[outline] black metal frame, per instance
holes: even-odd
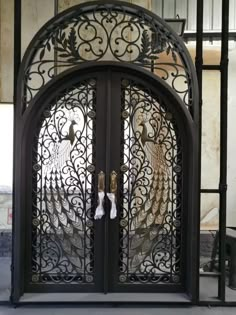
[[[226,206],[226,188],[227,142],[227,85],[228,79],[227,74],[228,52],[228,39],[232,37],[228,31],[228,27],[229,5],[228,0],[222,2],[223,9],[222,12],[222,34],[203,34],[203,0],[197,0],[197,30],[196,34],[184,34],[185,39],[192,38],[196,38],[197,45],[196,56],[196,68],[198,79],[200,100],[199,101],[199,121],[200,119],[199,130],[198,155],[196,159],[196,166],[198,163],[198,168],[196,171],[198,179],[199,194],[197,195],[200,197],[200,193],[220,193],[221,206],[220,211],[221,222],[220,239],[221,247],[220,251],[221,269],[221,280],[219,284],[219,297],[222,299],[218,301],[199,301],[199,261],[196,260],[195,273],[196,271],[196,295],[192,302],[193,304],[204,305],[236,305],[236,302],[225,302],[225,288],[224,290],[225,280],[224,262],[225,260],[224,248],[225,240],[225,228]],[[212,70],[221,70],[221,158],[221,179],[219,189],[206,190],[201,189],[200,184],[200,173],[201,169],[200,165],[201,157],[201,118],[202,96],[202,71],[207,69]],[[204,65],[202,57],[202,43],[205,38],[215,38],[215,35],[217,38],[222,37],[222,57],[220,66],[218,65]],[[16,104],[16,89],[17,75],[19,72],[21,56],[20,50],[21,42],[20,38],[21,22],[21,0],[15,0],[15,36],[14,75],[14,104]],[[196,238],[198,255],[196,252],[196,257],[199,257],[199,240],[200,222],[199,215],[200,199],[197,198],[196,201],[196,219],[197,223]],[[14,210],[13,225],[14,225],[18,218],[17,214]],[[168,303],[164,302],[164,304],[173,305],[183,304],[169,301]],[[146,303],[138,302],[128,304],[137,305],[147,305]],[[12,296],[16,294],[14,286],[12,283]],[[17,252],[20,253],[20,248],[13,242],[14,246],[17,247]],[[17,148],[15,145],[15,155],[17,159]],[[120,301],[117,305],[126,305]],[[16,265],[12,270],[12,271],[16,272]],[[15,126],[15,135],[17,134],[16,125]],[[149,305],[157,305],[154,303],[149,303]],[[52,302],[44,304],[56,304]],[[232,38],[235,38],[234,33]],[[157,304],[163,304],[158,302]],[[98,305],[104,305],[102,303]]]
[[[194,162],[196,134],[196,128],[194,131],[194,124],[190,115],[183,104],[167,85],[163,83],[161,79],[158,79],[152,74],[143,69],[138,69],[134,65],[130,65],[113,62],[113,63],[106,62],[92,63],[90,62],[67,71],[51,81],[38,93],[26,114],[25,118],[19,118],[17,122],[18,132],[16,142],[20,145],[21,149],[19,147],[18,156],[23,156],[31,142],[28,141],[26,135],[32,135],[34,126],[42,110],[42,105],[50,94],[51,98],[57,91],[57,85],[65,86],[71,81],[77,80],[85,75],[88,76],[90,72],[98,71],[109,68],[114,71],[122,71],[127,75],[133,75],[134,77],[142,77],[146,85],[150,85],[154,91],[157,89],[157,93],[168,99],[168,103],[172,106],[175,113],[177,123],[182,130],[181,137],[185,146],[185,157],[190,163],[185,162],[183,171],[186,179],[184,186],[186,200],[184,201],[185,213],[185,224],[186,228],[184,234],[186,245],[183,245],[191,255],[184,255],[186,260],[185,265],[186,265],[185,274],[190,274],[194,269],[194,262],[196,257],[192,251],[197,246],[194,246],[194,237],[195,231],[193,222],[195,217],[194,204],[193,200],[190,196],[194,196]],[[26,169],[27,165],[31,165],[30,154],[26,160],[19,160],[21,167],[17,168],[16,176],[21,179],[16,186],[16,195],[21,200],[16,209],[18,209],[18,229],[15,230],[15,246],[21,248],[25,242],[24,239],[29,239],[29,233],[23,235],[23,231],[19,230],[19,227],[24,227],[27,215],[21,211],[27,208],[28,198],[25,192],[25,183],[29,182]],[[24,277],[25,256],[24,251],[27,247],[21,251],[21,260],[19,256],[15,257],[14,261],[21,272],[14,271],[14,288],[18,287],[19,295],[12,296],[16,304],[20,296],[24,291]],[[191,296],[195,295],[196,288],[192,282],[194,278],[194,272],[192,278],[185,277],[185,291]],[[115,155],[111,160],[117,163],[117,156]],[[108,262],[107,249],[104,258]],[[105,234],[108,233],[108,227],[106,222]],[[106,173],[110,174],[110,166]],[[114,243],[109,248],[114,249]],[[113,147],[111,155],[115,153]],[[144,290],[149,289],[143,285]],[[27,191],[31,190],[29,185]],[[39,285],[39,289],[44,288]],[[185,123],[182,124],[184,118]]]

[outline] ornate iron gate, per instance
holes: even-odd
[[[17,113],[18,129],[16,148],[20,158],[16,174],[16,203],[19,210],[16,228],[14,281],[18,284],[13,295],[16,301],[25,292],[186,292],[193,297],[195,293],[195,250],[194,202],[196,143],[197,101],[196,80],[189,57],[183,45],[166,25],[161,26],[162,20],[137,7],[115,2],[110,4],[96,3],[81,7],[81,19],[70,9],[63,23],[53,22],[44,39],[37,35],[29,48],[22,65],[18,94],[19,104]],[[106,48],[103,54],[95,54],[90,42],[100,38],[96,32],[92,39],[86,39],[79,33],[86,23],[94,30],[93,22],[104,30],[114,23],[123,37],[116,39],[127,43],[122,57],[113,49],[110,36],[107,44],[116,62],[102,61],[104,56],[108,57]],[[167,63],[173,69],[172,76],[153,54],[165,52],[172,55],[173,63]],[[63,49],[79,54],[80,49],[89,44],[88,56],[82,58],[61,54]],[[131,31],[136,27],[138,38],[128,43],[124,33],[127,28]],[[35,75],[41,78],[42,85],[38,87],[29,84]],[[56,61],[49,58],[52,46],[59,55]],[[142,68],[156,68],[161,74],[161,78]],[[179,92],[175,82],[184,79],[185,88]],[[130,49],[131,45],[137,48],[140,41],[141,45],[137,57]],[[82,42],[76,49],[76,33]],[[95,62],[86,62],[91,54]],[[131,57],[131,63],[125,62],[127,55]],[[92,14],[94,20],[84,18]],[[57,72],[62,66],[62,74]],[[177,57],[182,61],[178,65]],[[69,36],[66,30],[69,26]]]
[[[24,285],[26,291],[39,291],[139,292],[181,292],[186,290],[185,280],[186,266],[186,236],[184,232],[191,192],[192,157],[192,130],[190,115],[180,101],[163,82],[155,79],[155,86],[146,70],[141,72],[126,66],[106,64],[106,70],[101,62],[98,72],[91,71],[89,66],[86,76],[74,70],[70,79],[63,77],[66,83],[61,84],[56,82],[39,97],[25,123],[22,152],[32,151],[22,163],[24,172],[22,180],[27,184],[21,190],[29,192],[25,197],[26,213],[29,222],[26,233],[27,253]]]

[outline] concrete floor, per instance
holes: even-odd
[[[66,308],[64,307],[41,307],[23,306],[15,309],[7,306],[0,306],[0,315],[41,315],[60,315],[64,314],[69,315],[117,315],[179,315],[195,315],[199,314],[206,315],[236,315],[236,308],[230,307],[214,307],[210,308],[204,307],[191,307],[181,308],[179,307],[175,308],[172,306],[169,308],[156,307],[158,308],[147,308],[143,307],[139,308],[116,308],[118,307],[110,308],[85,308],[79,308],[75,306]],[[10,257],[1,257],[0,262],[0,300],[8,300],[10,293],[9,287],[10,283]],[[218,285],[217,282],[217,278],[209,278],[203,277],[200,282],[200,292],[201,300],[206,300],[215,301],[216,299]],[[232,290],[226,287],[226,299],[228,302],[232,301],[236,302],[236,290]]]
[[[79,308],[79,309],[75,307],[71,308],[43,308],[21,307],[16,309],[4,307],[0,307],[0,315],[42,315],[92,315],[186,315],[235,315],[236,313],[236,308],[232,308],[228,307],[227,308],[217,307],[212,308],[204,307],[178,308],[96,308],[89,308],[91,309],[83,308]]]
[[[201,277],[200,280],[200,297],[201,301],[217,301],[218,289],[218,278],[216,277]],[[227,279],[226,278],[225,297],[226,301],[229,302],[236,302],[236,290],[231,290],[233,289],[229,288]]]

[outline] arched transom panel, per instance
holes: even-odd
[[[138,6],[118,1],[111,1],[107,2],[95,1],[74,7],[58,15],[44,25],[34,38],[28,48],[22,63],[20,78],[21,86],[20,90],[21,112],[30,104],[34,97],[45,84],[53,78],[64,71],[84,62],[97,61],[115,61],[132,63],[152,71],[164,80],[177,92],[193,115],[196,111],[197,101],[197,82],[196,77],[191,59],[182,40],[161,18]]]

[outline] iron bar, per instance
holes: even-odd
[[[59,13],[59,9],[58,0],[54,0],[54,16],[55,16]]]
[[[18,153],[16,149],[16,136],[17,132],[16,123],[16,114],[17,92],[17,80],[21,62],[21,4],[21,0],[15,0],[14,3],[14,72],[13,93],[14,115],[14,126],[13,135],[14,133],[13,141],[14,153],[13,151],[14,156],[13,169],[13,178],[15,178],[15,173],[16,169],[15,162],[18,158],[17,155]],[[20,296],[20,287],[16,286],[17,282],[17,279],[13,278],[14,268],[16,268],[15,263],[19,256],[20,258],[20,250],[19,246],[15,246],[14,238],[16,230],[16,226],[15,223],[17,219],[15,209],[15,200],[14,196],[15,188],[15,180],[13,180],[13,189],[12,208],[13,212],[12,223],[12,264],[11,269],[12,273],[11,280],[11,292],[10,299],[13,304]]]
[[[16,103],[16,99],[17,83],[17,79],[20,67],[21,61],[21,0],[15,0],[14,3],[14,93],[13,98],[14,106]]]
[[[214,7],[215,3],[214,2],[216,1],[212,0],[211,3],[211,28],[213,31],[214,27]]]
[[[187,0],[186,11],[186,25],[187,23],[186,27],[188,30],[189,26],[189,1]]]
[[[220,71],[221,70],[221,66],[219,65],[208,65],[206,64],[202,66],[202,69],[205,70],[213,70]]]
[[[201,189],[200,192],[203,193],[211,193],[215,194],[220,193],[220,189]]]
[[[218,272],[201,272],[200,275],[200,277],[219,277],[220,273]]]
[[[107,72],[107,92],[106,90],[107,98],[107,109],[106,107],[107,112],[106,117],[107,115],[106,125],[107,123],[106,130],[106,154],[105,152],[106,158],[106,164],[105,162],[106,168],[106,179],[105,190],[106,192],[110,191],[109,189],[109,185],[110,163],[110,157],[111,135],[110,131],[111,129],[111,105],[112,101],[111,88],[111,72],[110,68]],[[108,246],[109,226],[109,215],[105,215],[104,232],[104,241],[105,239],[104,246],[104,282],[103,286],[104,294],[108,293],[108,280],[109,282],[108,275],[107,271],[108,269],[108,264],[109,256],[108,258],[109,250]],[[109,206],[106,201],[105,205],[105,209],[109,209]]]
[[[8,105],[12,105],[12,102],[0,102],[0,106],[1,104]]]
[[[55,77],[58,73],[57,65],[58,57],[58,53],[56,49],[54,49],[54,73]],[[54,16],[55,16],[59,13],[59,9],[58,0],[54,0]],[[56,43],[55,46],[57,46]]]
[[[195,63],[199,89],[199,118],[198,151],[198,168],[199,172],[197,180],[198,180],[197,187],[198,192],[197,193],[198,198],[197,199],[197,208],[199,212],[196,225],[197,225],[197,257],[198,257],[196,265],[197,270],[196,271],[197,274],[196,279],[196,301],[199,301],[199,272],[200,260],[199,262],[200,256],[200,212],[201,196],[200,192],[201,186],[201,149],[202,127],[202,76],[203,54],[203,0],[197,0],[197,23],[196,46],[196,56]]]
[[[203,40],[221,40],[221,32],[203,32],[202,37],[203,35]],[[184,40],[195,40],[197,36],[197,33],[195,32],[185,32],[183,35]],[[234,32],[230,31],[228,37],[229,35],[229,40],[236,40],[236,32]]]
[[[222,35],[221,58],[221,91],[220,104],[221,108],[220,113],[221,120],[220,121],[220,182],[219,187],[227,187],[227,124],[227,120],[228,84],[228,44],[229,22],[229,0],[223,0],[222,3]],[[226,189],[222,189],[220,193],[219,226],[219,269],[221,274],[218,289],[218,297],[223,301],[225,301],[225,261],[226,227],[226,215],[227,197],[227,193]]]

